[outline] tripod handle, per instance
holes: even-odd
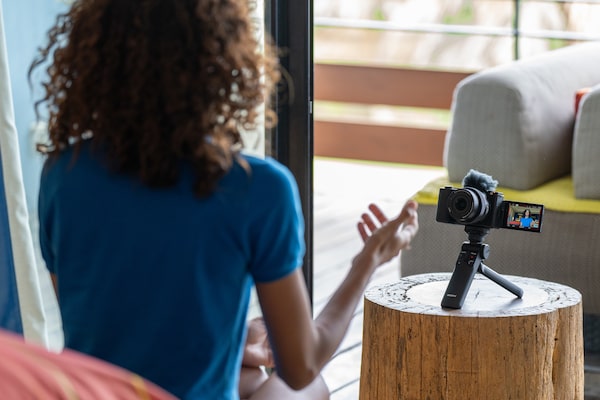
[[[481,253],[480,249],[464,242],[445,293],[442,300],[441,305],[444,308],[460,309],[464,302],[474,277],[478,270],[481,263]]]
[[[522,298],[523,294],[523,290],[519,287],[504,277],[482,263],[480,263],[478,270],[480,273],[515,295],[519,298]]]

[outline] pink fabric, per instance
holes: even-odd
[[[27,343],[20,336],[0,330],[0,386],[3,398],[24,400],[37,399],[60,400],[64,399],[93,400],[132,400],[136,399],[153,400],[171,400],[175,398],[157,386],[128,371],[74,351],[66,350],[59,354],[50,352],[39,346]]]

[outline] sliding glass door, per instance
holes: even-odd
[[[305,237],[307,249],[303,267],[306,281],[312,300],[313,256],[313,115],[313,81],[312,0],[264,0],[264,16],[265,30],[274,40],[281,53],[281,63],[285,73],[281,88],[277,92],[275,102],[279,120],[277,127],[266,133],[267,153],[289,167],[298,183],[304,213],[306,230]]]

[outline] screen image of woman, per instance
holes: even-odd
[[[520,227],[528,229],[532,227],[533,220],[531,216],[531,213],[529,209],[525,209],[523,213],[523,215],[520,220]]]

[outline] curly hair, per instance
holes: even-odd
[[[47,80],[43,82],[44,94],[35,106],[38,117],[40,104],[47,104],[50,145],[49,158],[57,157],[59,152],[68,146],[74,146],[76,154],[83,139],[91,135],[94,149],[103,148],[110,168],[118,172],[135,176],[147,185],[161,187],[173,185],[178,179],[182,164],[189,163],[195,172],[194,193],[200,196],[210,194],[219,179],[229,170],[242,143],[240,130],[251,130],[257,126],[260,116],[257,106],[268,102],[271,91],[280,79],[274,48],[267,44],[265,54],[261,52],[245,0],[76,0],[67,12],[58,16],[56,23],[48,34],[48,43],[33,62],[29,72],[49,61]],[[267,107],[267,124],[275,122],[274,112]]]

